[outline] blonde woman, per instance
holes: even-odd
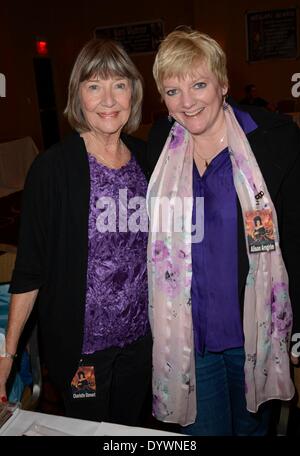
[[[269,427],[272,399],[289,400],[294,396],[294,387],[290,377],[290,338],[292,332],[300,332],[299,310],[300,248],[300,203],[297,189],[300,176],[300,131],[290,119],[254,108],[250,110],[228,104],[225,100],[228,84],[225,53],[214,39],[197,31],[186,29],[171,32],[161,44],[155,60],[153,72],[159,92],[169,112],[169,119],[161,119],[150,132],[148,158],[153,171],[148,190],[148,204],[152,227],[148,247],[150,315],[154,343],[153,356],[153,413],[159,420],[181,424],[184,433],[195,435],[267,435]],[[247,234],[255,216],[260,216],[274,234],[272,242],[255,244],[255,249],[250,253]],[[174,214],[182,223],[182,229],[165,229],[158,223],[161,200],[170,199],[169,222]],[[202,202],[203,212],[197,210],[198,201]],[[194,236],[200,226],[203,236]],[[291,359],[295,364],[298,359],[295,352]],[[193,204],[184,204],[192,198]],[[179,202],[182,213],[177,212]]]

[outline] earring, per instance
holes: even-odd
[[[169,113],[168,115],[168,120],[171,124],[172,120],[172,117]]]

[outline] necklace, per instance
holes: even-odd
[[[203,161],[204,161],[205,167],[206,168],[207,168],[209,164],[220,152],[219,150],[217,153],[213,154],[212,155],[208,157],[204,157],[200,155],[198,151],[195,148],[195,152],[198,157]],[[219,141],[220,145],[221,144],[224,142],[225,134]]]
[[[110,168],[116,168],[116,161],[112,162],[112,161],[107,160],[107,158],[103,157],[103,155],[98,152],[91,155],[94,155],[96,159],[97,159],[102,163]],[[123,151],[125,148],[124,144],[121,140],[120,142],[119,153],[123,153]],[[123,158],[122,160],[122,165],[119,161],[117,168],[121,164],[122,167],[123,165]]]

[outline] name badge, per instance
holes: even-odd
[[[245,219],[246,233],[249,251],[251,254],[254,253],[267,252],[275,250],[275,237],[273,221],[272,216],[272,211],[269,209],[262,209],[264,210],[245,211]]]
[[[72,395],[73,399],[77,399],[94,398],[96,397],[96,383],[94,370],[94,366],[84,366],[80,365],[75,374],[73,378],[71,383]]]

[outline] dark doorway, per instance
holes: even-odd
[[[60,137],[57,115],[52,71],[51,60],[48,58],[34,58],[33,60],[39,108],[42,132],[43,142],[44,148],[46,149],[55,143],[59,141]]]

